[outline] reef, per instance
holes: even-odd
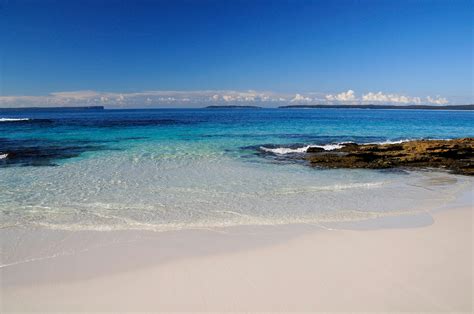
[[[461,138],[463,139],[441,140],[416,140],[392,144],[364,144],[346,143],[340,148],[329,151],[316,147],[309,147],[303,157],[313,166],[328,168],[364,168],[377,169],[396,168],[400,167],[405,168],[443,168],[453,173],[467,175],[474,175],[474,138]]]

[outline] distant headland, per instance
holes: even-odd
[[[464,105],[446,105],[442,106],[424,105],[408,105],[404,106],[388,105],[377,105],[370,104],[366,105],[293,105],[279,106],[278,108],[294,109],[303,108],[325,108],[329,109],[333,108],[348,109],[400,109],[433,110],[474,110],[474,104]]]
[[[75,107],[30,107],[8,108],[0,108],[0,111],[30,111],[34,110],[43,111],[81,111],[85,110],[98,111],[104,110],[104,106],[77,106]]]
[[[263,108],[259,106],[241,105],[243,106],[235,105],[212,105],[204,107],[206,109],[261,109]]]

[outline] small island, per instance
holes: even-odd
[[[14,112],[23,111],[100,111],[105,110],[104,106],[72,106],[66,107],[68,106],[58,107],[43,107],[37,106],[39,107],[28,107],[6,108],[0,108],[0,111],[16,111]]]
[[[372,104],[362,105],[327,105],[319,104],[317,105],[290,105],[280,106],[277,108],[286,109],[303,109],[307,108],[312,109],[392,109],[405,110],[409,109],[414,110],[474,110],[474,104],[464,105],[445,105],[441,106],[427,105],[400,105],[402,106],[394,105],[376,105]]]
[[[204,107],[206,109],[261,109],[263,108],[259,106],[243,105],[212,105]]]

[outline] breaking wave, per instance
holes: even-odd
[[[273,147],[267,146],[259,146],[260,150],[278,155],[295,154],[299,154],[306,153],[309,148],[321,148],[325,150],[325,151],[329,151],[338,149],[343,148],[346,144],[355,143],[351,141],[347,141],[338,143],[322,145],[309,145],[298,147],[292,146],[277,146]],[[358,144],[382,144],[380,145],[389,144],[399,144],[413,140],[414,139],[401,139],[399,140],[388,140],[376,142],[360,143]]]
[[[376,144],[380,145],[389,144],[399,144],[410,141],[413,139],[403,139],[399,140],[393,140],[395,141],[389,140],[379,142],[375,142],[365,143],[366,144]]]
[[[301,147],[296,148],[286,147],[276,147],[272,148],[263,146],[259,146],[262,151],[269,152],[274,154],[283,155],[287,154],[304,153],[310,148],[312,147],[316,147],[321,148],[328,151],[342,148],[344,146],[342,142],[341,144],[337,144],[317,145],[309,145]]]
[[[0,118],[0,122],[11,122],[24,121],[28,121],[31,119],[27,118]]]

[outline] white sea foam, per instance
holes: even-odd
[[[347,143],[345,142],[343,143],[332,144],[322,145],[312,145],[309,147],[314,147],[323,148],[323,149],[328,151],[333,150],[339,149],[345,146],[343,145]]]
[[[350,189],[368,189],[381,187],[386,182],[382,181],[378,181],[380,182],[364,183],[340,184],[329,185],[325,186],[314,186],[300,187],[296,189],[292,188],[285,188],[280,190],[277,194],[296,194],[309,193],[329,191],[333,192],[345,190]]]
[[[405,139],[397,140],[391,141],[393,140],[388,140],[380,142],[375,142],[365,143],[368,144],[399,144],[411,141],[418,140],[432,141],[443,140],[449,140],[449,138],[432,138],[428,139],[418,138],[416,139]]]
[[[261,150],[272,153],[281,155],[295,153],[305,153],[310,146],[309,145],[307,146],[296,148],[281,147],[273,148],[269,148],[262,146],[260,148]]]
[[[391,144],[400,144],[406,142],[411,141],[411,139],[402,139],[400,140],[394,140],[396,141],[389,140],[378,142],[371,142],[366,144],[376,144],[380,145]]]
[[[303,153],[307,152],[308,149],[312,147],[316,147],[321,148],[327,151],[338,149],[342,148],[344,145],[344,143],[336,143],[338,144],[316,145],[308,145],[303,147],[295,148],[282,147],[270,148],[262,146],[260,148],[261,150],[272,153],[280,155],[299,153]]]
[[[282,147],[270,148],[263,146],[260,147],[261,150],[275,154],[280,155],[300,153],[306,153],[308,149],[312,147],[321,148],[328,151],[334,150],[342,148],[346,145],[344,144],[355,143],[350,141],[342,142],[333,144],[319,145],[309,145],[301,147],[296,148]],[[388,140],[376,142],[360,143],[361,145],[366,144],[376,144],[380,145],[393,144],[399,144],[413,140],[414,139],[403,139],[399,140]],[[436,140],[435,138],[431,140]]]
[[[7,153],[2,154],[1,152],[0,154],[0,159],[5,159],[9,156],[8,155]]]
[[[10,122],[23,121],[27,121],[31,119],[28,118],[0,118],[0,122]]]

